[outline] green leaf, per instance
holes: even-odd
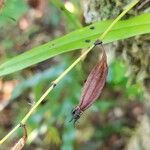
[[[0,65],[0,76],[9,74],[14,72],[25,68],[42,61],[55,56],[62,53],[67,52],[74,50],[76,50],[82,48],[86,48],[90,46],[100,35],[101,34],[105,31],[112,21],[105,21],[101,22],[98,22],[94,24],[80,29],[70,33],[62,37],[52,41],[40,46],[34,48],[9,60]],[[102,42],[107,43],[112,42],[118,40],[128,38],[137,35],[148,33],[150,33],[150,13],[148,14],[144,14],[127,20],[121,21],[118,22],[115,26],[107,35]],[[90,27],[94,27],[94,29],[92,28]]]

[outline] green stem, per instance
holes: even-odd
[[[85,56],[92,50],[95,45],[93,45],[85,51],[84,52],[81,56],[72,63],[65,71],[61,74],[60,75],[54,82],[53,80],[53,83],[42,96],[30,110],[25,116],[20,123],[25,124],[28,119],[31,115],[36,109],[45,98],[52,90],[54,87],[55,84],[56,86],[59,81],[60,83],[60,81],[67,73],[71,71],[72,68],[74,68],[74,66],[80,62],[84,56]],[[101,40],[105,39],[104,38],[112,28],[126,13],[134,6],[140,1],[138,0],[136,0],[133,2],[127,7],[126,8],[110,25],[106,30],[100,37],[99,39]],[[0,142],[0,144],[4,143],[19,127],[21,125],[19,124],[11,130]]]
[[[140,1],[141,0],[137,0],[133,1],[130,5],[128,5],[124,11],[115,19],[105,31],[100,37],[101,40],[104,39],[104,38],[112,28],[126,13]]]

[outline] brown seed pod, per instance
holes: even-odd
[[[93,68],[88,77],[85,83],[84,84],[83,88],[79,105],[75,107],[75,108],[72,112],[72,120],[74,120],[74,123],[80,118],[81,114],[93,104],[97,99],[100,95],[105,84],[108,71],[107,61],[107,57],[105,51],[105,50],[101,42],[96,40],[95,45],[99,45],[100,44],[102,48],[102,57],[99,63]]]
[[[27,140],[27,131],[26,126],[21,124],[21,128],[22,127],[24,131],[24,135],[23,136],[11,149],[12,150],[22,150],[23,146],[24,147]]]

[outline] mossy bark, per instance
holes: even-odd
[[[131,83],[138,82],[142,84],[144,95],[144,105],[145,109],[143,116],[142,116],[140,124],[137,126],[136,131],[132,137],[130,138],[126,147],[127,150],[138,150],[140,149],[145,150],[149,150],[150,148],[150,141],[149,143],[150,135],[150,47],[149,40],[150,42],[150,37],[146,35],[141,35],[143,36],[138,36],[125,40],[116,42],[115,45],[115,56],[122,56],[122,57],[128,65],[128,72],[129,78]],[[113,18],[114,18],[123,11],[124,6],[130,3],[132,1],[128,0],[119,1],[117,0],[82,0],[82,5],[84,12],[85,22],[87,23],[91,23],[97,21]],[[141,14],[145,12],[150,12],[150,1],[144,0],[146,1],[141,1],[138,5],[125,16],[125,18],[129,18],[129,17]],[[114,44],[110,44],[110,46],[113,45],[113,50],[114,48]]]

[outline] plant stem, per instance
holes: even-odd
[[[100,37],[101,40],[104,39],[104,38],[112,28],[126,13],[134,6],[141,0],[137,0],[133,1],[130,5],[128,5],[124,11],[113,21],[105,31]]]
[[[52,84],[42,96],[37,102],[26,115],[21,122],[22,124],[26,124],[25,123],[30,116],[33,112],[38,106],[52,90],[55,86],[53,85],[57,85],[57,83],[71,70],[83,57],[84,59],[84,57],[94,46],[93,44],[89,49],[85,51],[82,55],[71,64],[65,71],[61,74],[60,75],[57,79],[52,82]]]
[[[65,71],[61,74],[60,75],[57,79],[52,82],[52,84],[46,91],[42,96],[30,110],[25,116],[20,123],[23,124],[25,124],[28,119],[31,115],[36,109],[45,98],[52,90],[59,81],[60,83],[60,81],[67,73],[71,71],[72,68],[74,68],[74,66],[80,62],[84,56],[85,56],[92,50],[95,45],[93,45],[85,51],[84,52],[81,56],[72,63]],[[112,28],[126,13],[134,6],[140,1],[138,0],[133,1],[127,8],[126,6],[126,8],[113,22],[109,25],[105,32],[101,35],[99,39],[101,40],[105,39],[104,38]],[[11,130],[0,142],[0,144],[4,143],[20,126],[20,124],[19,124]]]

